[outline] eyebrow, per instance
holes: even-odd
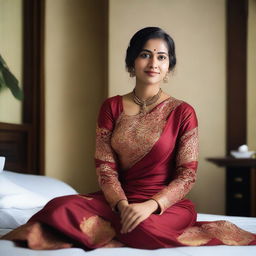
[[[143,51],[151,53],[153,52],[147,49],[143,49],[140,51]],[[165,52],[157,52],[157,54],[164,54],[169,55]]]

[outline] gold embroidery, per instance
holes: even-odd
[[[111,225],[110,222],[106,221],[100,217],[95,215],[96,216],[92,216],[87,219],[86,220],[85,216],[80,224],[80,228],[84,234],[88,236],[89,243],[94,246],[99,246],[104,245],[108,243],[114,238],[116,234],[115,231]]]
[[[96,149],[95,154],[96,166],[96,170],[98,177],[98,181],[106,199],[109,203],[113,210],[116,203],[121,199],[126,199],[124,192],[118,179],[118,174],[115,166],[115,154],[111,146],[110,141],[111,136],[112,132],[110,130],[103,128],[99,128],[97,125],[96,134]]]
[[[110,204],[112,208],[114,208],[117,201],[121,199],[126,199],[126,197],[120,183],[118,179],[118,175],[117,171],[113,169],[107,164],[101,164],[96,170],[98,177],[98,181],[101,188],[104,193],[106,199]]]
[[[151,112],[144,114],[140,114],[133,116],[128,116],[123,113],[120,115],[116,123],[116,126],[112,136],[111,143],[112,146],[117,153],[121,164],[123,169],[128,169],[141,159],[146,155],[147,155],[152,148],[160,137],[166,124],[168,116],[176,107],[183,102],[173,98],[170,98],[164,102],[158,107]]]
[[[152,197],[153,199],[157,201],[161,209],[161,213],[162,215],[163,211],[180,200],[183,199],[186,194],[190,191],[196,180],[196,171],[192,169],[181,167],[177,169],[177,178],[172,181],[168,186],[163,189],[158,193]]]
[[[96,145],[95,158],[102,161],[113,162],[115,162],[113,151],[110,145],[111,131],[107,129],[103,128],[99,128],[97,125],[96,132]]]
[[[178,153],[176,159],[176,165],[179,166],[183,164],[188,163],[193,161],[197,161],[198,157],[198,147],[199,149],[198,142],[198,129],[197,127],[193,129],[184,134],[181,138],[179,144],[179,148]]]
[[[154,199],[157,201],[161,209],[161,213],[166,209],[178,201],[184,198],[186,194],[190,191],[196,180],[196,170],[191,168],[187,168],[186,164],[198,161],[198,131],[197,127],[184,134],[181,138],[179,143],[178,150],[176,158],[176,174],[174,179],[168,186],[152,197]]]
[[[204,224],[202,226],[203,230],[208,233],[212,235],[212,237],[214,237],[218,239],[227,245],[247,245],[252,241],[254,240],[254,235],[251,233],[247,231],[243,230],[234,224],[228,221],[215,221],[215,222]]]
[[[209,234],[205,233],[203,229],[200,227],[190,227],[186,229],[177,239],[179,242],[185,245],[194,246],[198,246],[203,245],[208,243],[212,238]]]
[[[211,239],[215,238],[219,240],[226,245],[247,245],[254,240],[254,235],[251,233],[241,229],[234,224],[228,221],[214,221],[202,225],[201,227],[189,227],[178,237],[178,241],[185,245],[195,246],[207,244]]]

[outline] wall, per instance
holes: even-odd
[[[196,110],[199,119],[200,155],[198,175],[198,180],[190,196],[197,206],[199,212],[223,214],[225,201],[225,173],[223,168],[219,168],[207,162],[205,157],[223,156],[225,152],[225,84],[226,77],[225,60],[225,0],[182,0],[163,0],[159,1],[149,0],[129,0],[110,0],[109,15],[109,95],[123,94],[133,90],[134,82],[125,71],[124,64],[125,52],[131,37],[136,31],[145,26],[157,26],[161,27],[170,33],[176,42],[177,56],[177,66],[175,71],[172,75],[169,84],[161,86],[164,90],[175,97],[189,102]]]
[[[99,105],[104,96],[105,86],[104,82],[105,78],[105,56],[104,47],[105,43],[104,30],[104,7],[102,1],[66,0],[46,0],[45,62],[46,124],[46,175],[58,178],[70,184],[82,193],[95,191],[97,187],[93,156],[94,156],[95,126]]]
[[[255,28],[256,20],[256,0],[249,0],[249,4],[248,27],[248,38],[247,63],[248,67],[247,72],[247,100],[248,98],[247,105],[248,112],[247,115],[247,142],[250,150],[256,151],[256,75],[255,71],[256,63],[256,32]]]

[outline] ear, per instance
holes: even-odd
[[[129,67],[128,71],[130,75],[130,77],[135,77],[135,71],[134,67],[130,68]]]

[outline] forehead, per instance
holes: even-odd
[[[157,38],[155,39],[149,39],[145,44],[143,47],[143,49],[145,49],[156,52],[164,52],[168,53],[168,48],[167,44],[164,39]]]

